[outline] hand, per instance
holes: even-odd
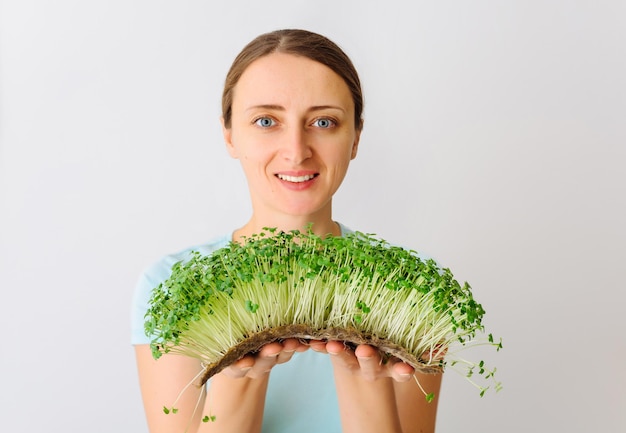
[[[256,353],[246,355],[222,371],[223,374],[232,378],[242,378],[244,377],[254,379],[262,377],[268,374],[275,365],[284,363],[289,361],[295,352],[302,352],[307,350],[310,346],[303,344],[299,339],[287,339],[280,342],[273,342],[264,346]]]
[[[310,342],[311,348],[317,352],[328,353],[331,357],[334,368],[342,368],[351,371],[352,375],[357,375],[368,381],[374,381],[381,378],[391,378],[398,382],[406,382],[412,379],[414,372],[414,368],[398,359],[394,357],[385,360],[378,349],[369,345],[360,345],[353,349],[346,344],[340,341],[320,341],[316,340]]]

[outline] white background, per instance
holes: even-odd
[[[321,32],[340,44],[353,59],[362,77],[366,97],[365,126],[359,155],[335,201],[335,217],[354,229],[370,232],[434,256],[461,280],[468,280],[486,311],[487,330],[504,338],[505,350],[467,353],[497,366],[505,390],[481,398],[462,376],[450,371],[445,377],[437,432],[626,432],[626,340],[624,333],[626,238],[626,5],[623,1],[271,1],[155,1],[5,0],[0,7],[0,333],[0,430],[4,432],[146,432],[129,335],[129,308],[133,286],[142,269],[160,256],[206,240],[244,223],[249,213],[246,186],[239,167],[225,152],[218,122],[222,81],[235,54],[256,34],[278,28],[298,27]]]

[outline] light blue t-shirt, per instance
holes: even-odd
[[[262,432],[269,433],[341,433],[341,428],[337,396],[333,376],[332,366],[328,355],[317,353],[310,349],[302,353],[296,353],[289,362],[275,366],[270,374],[270,379],[266,399]],[[178,253],[166,256],[150,267],[141,275],[134,293],[131,322],[132,330],[131,344],[149,344],[151,339],[144,334],[144,318],[148,308],[152,290],[171,275],[172,266],[177,262],[189,259],[191,251],[197,251],[204,255],[209,255],[218,249],[227,246],[232,239],[232,235],[224,235],[206,244],[188,248]],[[342,236],[352,231],[340,224]]]

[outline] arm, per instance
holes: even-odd
[[[200,423],[201,416],[204,407],[205,397],[198,379],[194,379],[202,369],[198,360],[177,355],[166,354],[157,360],[153,359],[149,344],[135,345],[135,350],[140,386],[144,407],[150,433],[171,433],[196,432]],[[163,410],[164,405],[171,408],[180,393],[192,380],[194,382],[181,396],[176,405],[179,413],[166,415]],[[197,404],[198,409],[193,413]]]
[[[247,355],[211,379],[211,385],[207,396],[199,386],[199,379],[193,380],[202,369],[198,360],[178,355],[165,354],[158,360],[153,359],[149,345],[139,345],[135,347],[142,396],[150,433],[157,433],[246,432],[255,433],[261,431],[267,386],[271,369],[276,365],[288,361],[295,351],[307,350],[298,340],[286,340],[281,343],[272,343],[265,346],[255,355]],[[163,406],[171,406],[190,381],[195,381],[181,396],[176,405],[178,413],[166,415],[163,411]],[[200,420],[206,415],[215,417],[215,421],[205,423]]]
[[[415,377],[406,382],[394,382],[394,388],[398,410],[402,427],[402,432],[409,433],[416,432],[431,433],[435,433],[436,416],[441,385],[442,378],[443,374],[427,374],[415,372]],[[416,379],[427,393],[433,392],[435,396],[431,403],[427,402],[424,395],[415,382]]]
[[[362,345],[353,350],[347,347],[341,342],[332,341],[325,344],[316,342],[313,346],[316,350],[329,352],[333,364],[342,422],[343,431],[347,433],[356,432],[360,433],[371,432],[408,433],[417,432],[434,433],[438,397],[430,403],[426,402],[424,394],[416,382],[416,378],[427,392],[439,393],[442,375],[429,375],[417,373],[408,365],[397,360],[391,360],[384,365],[377,350],[370,346]]]

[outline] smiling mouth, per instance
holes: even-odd
[[[318,174],[314,174],[299,176],[292,176],[281,174],[276,174],[277,177],[282,180],[294,183],[301,183],[306,182],[313,179],[313,178],[317,177]]]

